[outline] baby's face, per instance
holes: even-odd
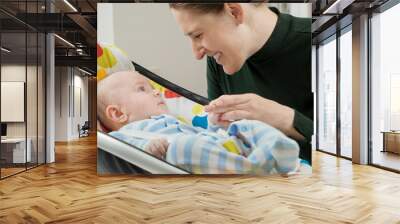
[[[116,88],[120,89],[117,96],[120,99],[118,99],[121,103],[121,111],[129,116],[129,122],[146,119],[152,116],[168,113],[167,107],[165,103],[161,97],[159,92],[152,87],[148,79],[136,72],[134,73],[129,73],[130,75],[125,79],[121,79],[120,86]]]

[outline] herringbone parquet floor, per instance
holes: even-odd
[[[314,171],[312,177],[293,176],[288,178],[280,177],[248,177],[244,176],[212,177],[193,176],[184,178],[175,176],[163,177],[129,177],[125,176],[99,177],[96,173],[96,144],[94,136],[66,144],[57,144],[56,153],[56,163],[40,167],[4,180],[0,181],[0,223],[152,223],[314,223],[400,223],[400,175],[367,166],[352,165],[351,162],[318,152],[313,153]]]

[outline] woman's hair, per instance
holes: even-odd
[[[222,12],[224,8],[224,3],[169,3],[169,7],[173,9],[179,10],[183,9],[184,10],[191,10],[202,14],[211,13],[218,14]],[[266,0],[261,0],[257,1],[254,1],[249,4],[251,4],[258,7],[259,6],[264,4],[268,1]]]

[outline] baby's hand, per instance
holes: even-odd
[[[214,125],[218,125],[223,127],[226,128],[228,127],[231,122],[229,121],[221,120],[222,113],[221,115],[221,113],[209,113],[208,116],[209,122]]]
[[[145,149],[145,151],[157,157],[157,158],[164,159],[169,145],[168,140],[160,138],[162,139],[154,139],[150,141],[147,145]]]

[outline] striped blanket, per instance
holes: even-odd
[[[158,116],[154,116],[149,119],[130,123],[126,125],[119,130],[109,133],[115,137],[144,150],[150,139],[139,137],[135,133],[141,132],[146,133],[150,133],[154,136],[168,136],[169,145],[166,156],[167,161],[179,167],[196,174],[261,174],[261,175],[278,173],[285,174],[292,172],[299,168],[300,163],[299,154],[299,147],[295,141],[287,137],[278,130],[262,122],[250,120],[243,120],[234,122],[225,130],[218,127],[209,125],[209,129],[205,129],[185,124],[170,115],[162,115]]]

